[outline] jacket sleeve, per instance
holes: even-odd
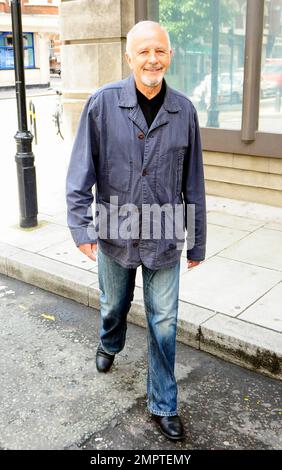
[[[66,182],[67,220],[73,239],[77,246],[86,243],[97,243],[97,237],[93,223],[93,219],[91,206],[94,200],[92,189],[96,182],[95,161],[98,156],[98,141],[94,117],[91,109],[93,102],[93,97],[90,97],[87,101],[82,113],[80,119],[71,155]]]
[[[193,105],[189,133],[189,145],[184,164],[183,193],[185,205],[185,227],[187,231],[187,259],[197,261],[201,261],[205,259],[206,243],[206,206],[205,195],[204,174],[202,152],[199,126],[197,114],[196,110]]]

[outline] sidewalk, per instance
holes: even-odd
[[[179,341],[245,367],[278,379],[282,379],[282,231],[282,210],[278,208],[208,196],[207,200],[208,214],[208,245],[206,262],[188,272],[185,258],[181,257],[180,302],[178,332]],[[89,306],[99,308],[99,298],[97,265],[79,252],[72,241],[66,223],[63,196],[62,174],[66,167],[63,163],[59,179],[62,187],[58,193],[54,185],[49,194],[44,200],[44,211],[39,214],[39,226],[34,229],[22,230],[16,224],[17,212],[13,211],[14,224],[1,210],[2,225],[0,231],[0,272]],[[129,321],[138,325],[145,326],[141,271],[138,267],[134,300],[129,316]]]

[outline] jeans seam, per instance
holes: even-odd
[[[148,325],[147,340],[147,347],[148,351],[147,353],[148,373],[148,379],[149,385],[148,389],[150,393],[148,393],[147,399],[148,409],[150,405],[149,403],[153,400],[152,399],[152,390],[153,390],[151,377],[150,368],[151,349],[150,345],[150,341],[149,334],[150,336],[149,327],[149,314],[151,306],[150,297],[147,295],[145,295],[145,288],[144,275],[142,275],[143,279],[143,283],[144,302],[147,320]],[[143,266],[142,269],[144,269]]]
[[[146,307],[148,326],[148,335],[147,339],[148,347],[148,365],[149,371],[151,368],[151,364],[152,354],[150,338],[149,337],[150,333],[149,329],[150,327],[150,323],[149,318],[150,310],[152,313],[152,307],[151,300],[149,295],[146,296],[147,309]],[[149,410],[151,406],[150,403],[153,402],[153,385],[150,371],[149,374],[149,386],[150,394],[148,397],[148,408]],[[144,298],[145,300],[145,296],[144,294]]]

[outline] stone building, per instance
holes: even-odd
[[[60,71],[59,20],[58,9],[60,0],[21,0],[24,53],[26,84],[28,86],[50,86],[50,66],[56,71]],[[0,88],[9,88],[14,86],[14,70],[13,45],[10,4],[10,0],[0,0]]]

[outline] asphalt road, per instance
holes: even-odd
[[[1,326],[0,359],[1,382],[0,395],[0,449],[72,449],[105,450],[132,449],[136,450],[247,449],[281,449],[282,386],[280,382],[249,371],[179,343],[177,347],[176,373],[179,385],[179,412],[186,426],[186,440],[174,444],[161,435],[146,409],[146,330],[129,324],[126,347],[117,357],[112,372],[102,375],[95,370],[95,352],[98,342],[99,315],[97,311],[15,280],[0,275],[0,312]]]

